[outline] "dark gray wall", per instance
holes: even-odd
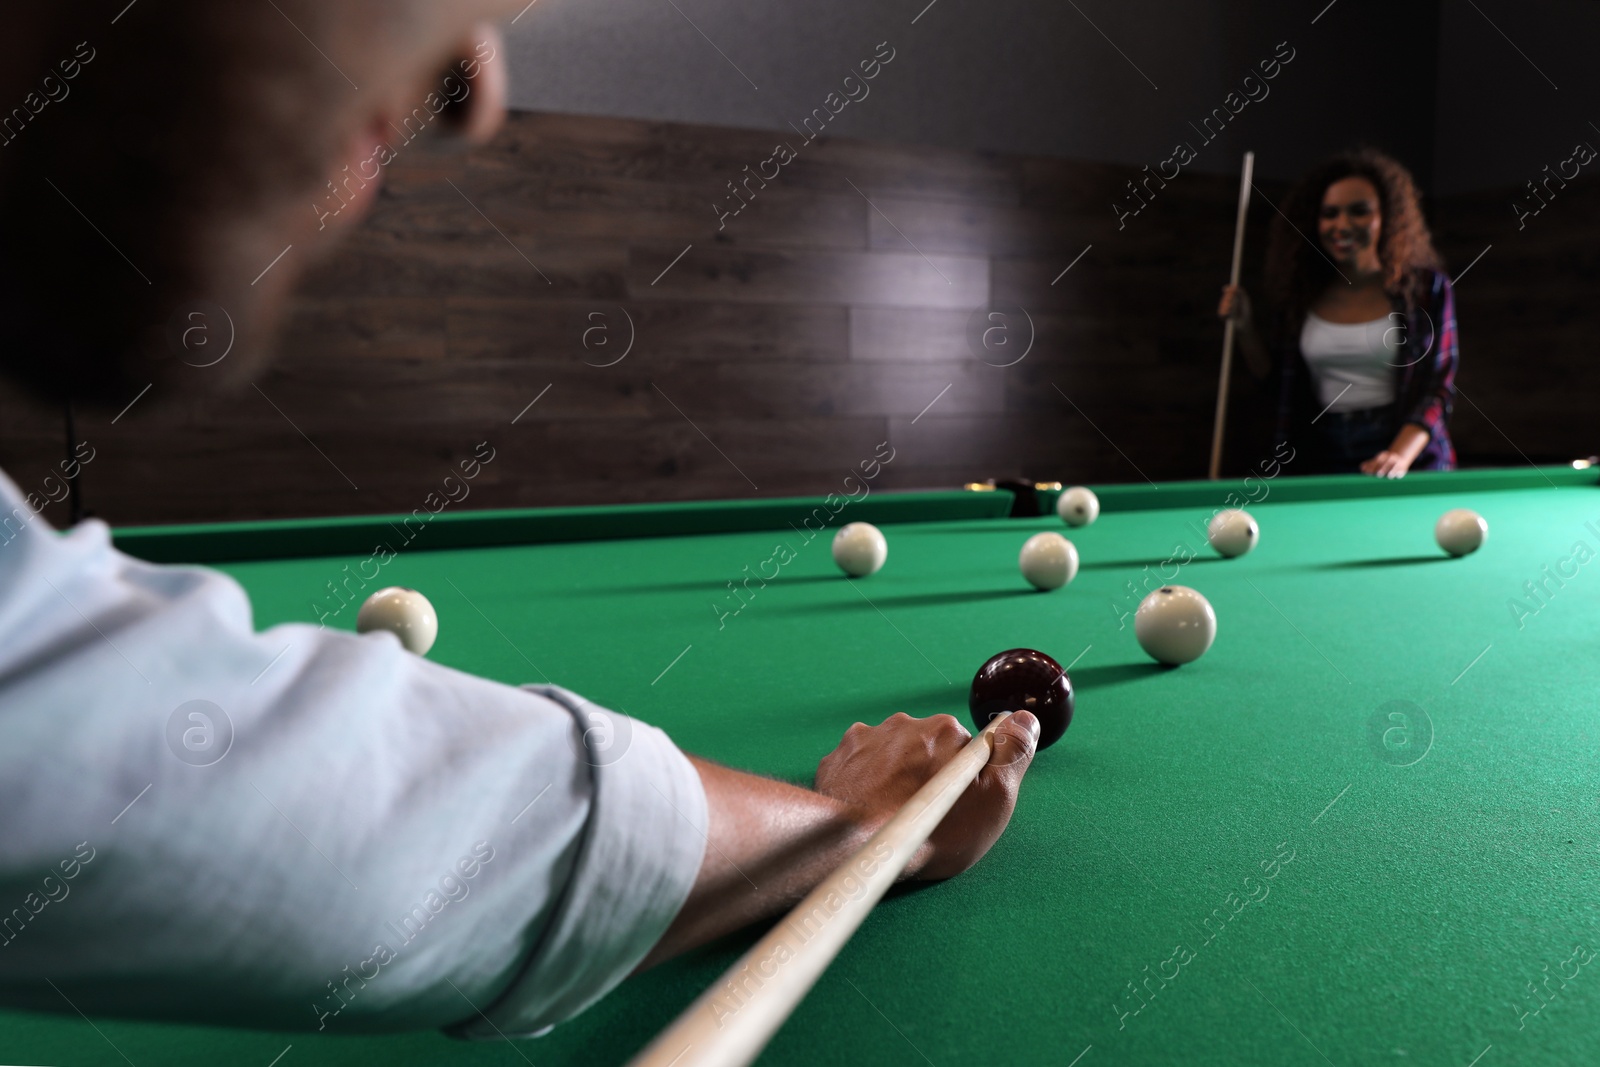
[[[730,0],[541,0],[511,30],[515,104],[535,110],[694,122],[787,132],[885,39],[896,49],[896,59],[872,84],[870,97],[845,109],[830,128],[841,136],[1093,160],[1138,167],[1165,159],[1179,139],[1202,149],[1195,170],[1234,173],[1244,149],[1255,149],[1263,176],[1288,179],[1328,152],[1362,139],[1401,155],[1426,183],[1431,173],[1438,1],[1282,0],[1076,0],[1068,3],[1013,0],[917,0],[816,0],[790,5]],[[1261,102],[1247,105],[1224,136],[1203,147],[1189,125],[1218,105],[1283,40],[1297,53]]]
[[[1600,148],[1600,134],[1590,122],[1600,123],[1600,108],[1595,107],[1600,81],[1594,50],[1600,45],[1600,4],[1587,0],[1515,0],[1449,0],[1442,11],[1436,156],[1437,190],[1446,193],[1520,185],[1567,158],[1580,139]]]

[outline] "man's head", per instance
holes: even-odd
[[[443,130],[485,139],[503,116],[506,61],[489,20],[517,11],[513,0],[138,0],[98,0],[88,3],[34,5],[16,14],[0,52],[0,330],[0,370],[47,395],[117,403],[152,381],[199,385],[252,375],[270,347],[274,324],[304,264],[361,215],[380,185],[382,166],[407,141]],[[218,331],[223,314],[235,345],[225,366],[194,371],[215,356],[193,344],[196,322]]]

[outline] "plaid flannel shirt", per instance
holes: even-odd
[[[1423,285],[1417,304],[1408,312],[1398,300],[1391,318],[1397,326],[1404,321],[1404,335],[1396,363],[1395,420],[1392,432],[1397,433],[1402,425],[1415,424],[1427,430],[1430,438],[1410,469],[1417,470],[1447,470],[1456,467],[1456,457],[1448,426],[1456,392],[1454,383],[1459,360],[1458,330],[1453,289],[1444,273],[1423,267]],[[1276,441],[1307,440],[1311,422],[1318,412],[1313,377],[1298,344],[1302,322],[1286,323],[1274,351],[1279,375],[1279,404]]]

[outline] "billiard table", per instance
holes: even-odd
[[[900,888],[883,901],[768,1048],[765,1064],[920,1064],[1577,1064],[1600,1050],[1600,973],[1583,976],[1600,947],[1600,544],[1600,494],[1594,469],[1529,468],[1375,479],[1254,476],[1246,481],[1097,487],[1104,511],[1096,524],[1066,531],[1055,517],[1010,518],[1004,492],[876,494],[833,511],[816,499],[433,515],[117,531],[119,544],[146,559],[214,563],[250,591],[260,627],[295,619],[353,628],[354,605],[333,612],[327,586],[363,569],[379,541],[399,548],[367,588],[401,583],[427,592],[441,619],[433,659],[510,683],[553,680],[666,729],[683,748],[738,766],[803,783],[850,724],[896,713],[965,715],[968,680],[989,655],[1012,646],[1037,647],[1070,666],[1078,701],[1072,728],[1029,771],[1010,829],[974,870],[944,884]],[[263,1033],[46,1015],[0,1014],[0,1061],[57,1064],[623,1064],[754,940],[744,933],[631,979],[598,1006],[545,1037],[515,1044],[462,1044],[432,1033],[386,1036]],[[1200,589],[1220,617],[1216,644],[1202,659],[1174,670],[1154,665],[1135,644],[1131,614],[1144,590],[1166,581]],[[1030,533],[1062,528],[1079,548],[1083,568],[1068,588],[1039,594],[1019,578],[1016,554]],[[859,582],[842,578],[828,556],[832,528],[857,518],[881,524],[891,547],[884,570]],[[1224,561],[1204,544],[1207,516],[1228,504],[1248,506],[1263,528],[1254,553]],[[1489,540],[1476,554],[1452,560],[1433,544],[1434,520],[1450,507],[1472,507],[1489,521]]]

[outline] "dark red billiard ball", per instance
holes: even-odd
[[[981,731],[995,715],[1028,709],[1040,722],[1039,750],[1049,747],[1063,736],[1070,723],[1074,707],[1074,694],[1068,674],[1053,657],[1032,649],[1019,648],[1001,652],[984,663],[974,677],[969,694],[969,707],[976,727]]]

